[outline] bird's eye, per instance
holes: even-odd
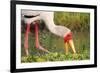
[[[24,15],[25,18],[31,18],[39,16],[39,14],[37,15]]]

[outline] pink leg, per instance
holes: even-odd
[[[35,31],[35,36],[36,40],[35,43],[36,41],[35,46],[37,48],[39,48],[39,44],[38,40],[39,42],[38,37],[38,22],[36,20]]]
[[[36,39],[35,43],[35,47],[40,50],[44,51],[48,53],[50,53],[47,49],[43,48],[39,43],[39,41],[38,37],[39,39],[38,34],[38,22],[36,22],[35,29],[35,39]]]
[[[30,31],[30,24],[27,24],[27,27],[25,35],[25,40],[24,44],[25,52],[26,55],[29,55],[28,48],[28,35]]]

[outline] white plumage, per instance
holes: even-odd
[[[39,20],[43,20],[45,23],[47,27],[50,31],[51,32],[56,35],[62,37],[64,37],[67,33],[71,32],[69,31],[71,30],[63,26],[58,26],[54,24],[54,12],[38,11],[26,10],[22,10],[22,20],[24,20],[24,22],[30,24],[30,23],[34,23],[34,21]],[[26,15],[29,16],[35,16],[37,17],[27,18],[23,17]]]

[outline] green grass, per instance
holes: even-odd
[[[73,54],[69,53],[68,55],[62,54],[64,53],[60,53],[54,52],[56,53],[52,53],[39,56],[35,55],[31,55],[26,57],[23,56],[21,59],[21,60],[23,63],[34,62],[45,62],[52,61],[50,62],[59,61],[67,61],[80,60],[85,60],[89,59],[89,56],[83,53],[84,54]]]
[[[55,24],[60,25],[66,26],[67,27],[74,31],[74,30],[77,31],[89,31],[90,25],[90,14],[89,13],[77,12],[55,12],[54,17]]]
[[[42,32],[43,31],[39,30],[39,40],[41,45],[49,50],[51,53],[48,54],[35,48],[35,38],[34,34],[30,33],[29,36],[29,50],[30,54],[29,56],[25,56],[24,49],[24,33],[22,33],[21,40],[22,38],[21,51],[21,62],[25,63],[30,62],[40,62],[55,61],[64,61],[79,60],[86,60],[90,59],[90,49],[89,45],[90,47],[90,41],[89,43],[90,39],[89,32],[74,32],[73,34],[73,38],[75,45],[77,53],[78,54],[73,54],[71,49],[69,46],[69,51],[68,55],[65,55],[65,50],[63,38],[61,38],[51,33],[46,29]]]

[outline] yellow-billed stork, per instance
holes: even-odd
[[[76,52],[72,38],[72,34],[71,30],[64,26],[56,25],[54,23],[54,12],[39,11],[27,10],[22,10],[21,15],[23,16],[21,17],[22,19],[25,23],[26,25],[27,23],[27,27],[25,37],[25,44],[24,42],[25,51],[26,55],[29,55],[28,48],[28,34],[30,30],[30,24],[33,23],[34,24],[35,22],[35,26],[36,34],[35,32],[36,38],[36,48],[40,49],[46,52],[50,52],[48,50],[43,48],[39,43],[38,36],[38,24],[37,20],[43,20],[44,21],[46,26],[49,30],[50,32],[54,34],[63,38],[64,39],[65,47],[66,55],[68,52],[68,42],[70,44],[70,48],[71,47],[73,52],[76,53]]]

